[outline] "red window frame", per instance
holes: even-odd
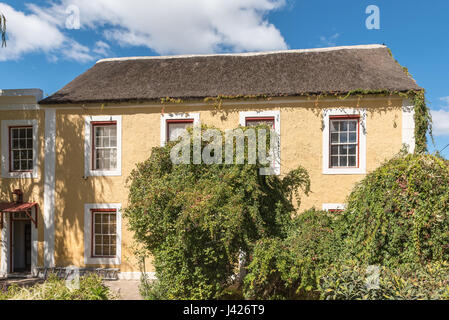
[[[95,127],[100,126],[109,126],[113,125],[117,126],[117,121],[98,121],[94,122],[91,122],[91,137],[92,135],[91,142],[91,167],[93,171],[105,171],[102,169],[97,169],[95,165],[95,146],[96,142],[95,131]],[[118,131],[117,134],[118,136]]]
[[[329,119],[329,162],[328,167],[331,168],[345,168],[354,169],[359,168],[360,164],[360,116],[356,115],[357,116],[351,115],[341,115],[337,116],[330,116]],[[356,166],[343,166],[345,167],[337,166],[332,166],[331,163],[331,159],[332,155],[331,150],[332,145],[331,142],[331,121],[334,120],[343,120],[357,120],[357,160],[356,158],[357,163]]]
[[[118,245],[116,241],[116,250],[115,255],[104,256],[99,256],[94,254],[95,240],[94,242],[95,232],[95,223],[94,216],[95,218],[95,213],[105,213],[109,214],[114,213],[117,219],[117,210],[115,209],[91,209],[91,257],[94,258],[116,258],[117,256],[117,247]],[[116,230],[116,237],[118,231]],[[116,223],[116,227],[117,229],[117,221]]]
[[[275,129],[275,117],[246,117],[245,120],[245,125],[248,126],[248,122],[253,122],[268,121],[272,121],[273,125],[272,128]]]
[[[169,142],[169,134],[170,124],[175,123],[191,123],[193,126],[194,121],[195,120],[190,118],[188,119],[167,119],[166,122],[166,142]]]
[[[29,128],[33,129],[33,126],[10,126],[9,128],[8,126],[9,150],[9,172],[18,172],[22,173],[33,172],[33,169],[29,170],[13,170],[12,161],[12,135],[11,133],[12,129],[23,128]],[[33,151],[34,149],[34,132],[33,134]],[[34,165],[34,156],[37,156],[33,154],[33,167]]]
[[[330,213],[335,214],[339,214],[343,213],[344,210],[342,209],[328,209],[327,211]]]

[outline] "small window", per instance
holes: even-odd
[[[194,119],[183,119],[181,120],[167,120],[167,141],[175,141],[188,129],[186,128],[192,127],[194,123]]]
[[[342,214],[344,211],[346,206],[344,205],[346,204],[332,203],[324,203],[322,206],[322,210],[326,211],[333,214]]]
[[[92,212],[92,226],[93,230],[92,249],[92,257],[115,257],[117,254],[117,217],[116,210],[106,209],[93,209]]]
[[[359,156],[359,118],[337,117],[330,117],[330,168],[357,168],[359,165],[358,154]]]
[[[342,209],[329,209],[328,212],[334,214],[341,214],[345,211]]]
[[[108,171],[117,169],[117,122],[92,122],[92,129],[93,133],[92,135],[93,143],[92,141],[93,151],[92,156],[93,170],[97,170]]]
[[[245,118],[246,126],[257,126],[262,124],[266,124],[267,125],[273,129],[275,129],[275,121],[274,117],[248,117],[246,119]]]
[[[23,127],[9,127],[10,145],[10,172],[29,172],[33,170],[33,126],[27,126]]]

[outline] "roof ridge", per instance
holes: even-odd
[[[358,45],[348,46],[328,47],[321,48],[301,49],[280,50],[274,51],[251,52],[239,53],[225,53],[203,54],[172,55],[164,56],[143,56],[127,57],[109,58],[99,59],[96,63],[108,62],[123,61],[135,60],[160,59],[168,59],[187,58],[202,57],[225,56],[251,56],[264,55],[284,53],[296,53],[317,52],[321,52],[341,50],[360,49],[367,49],[386,48],[386,45],[374,44],[370,44],[368,45]]]

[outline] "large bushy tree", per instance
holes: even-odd
[[[170,152],[176,143],[170,143],[166,146],[153,148],[150,158],[137,166],[130,176],[129,207],[124,211],[137,242],[154,257],[153,262],[158,280],[157,287],[152,292],[158,292],[158,298],[173,299],[209,299],[222,297],[225,289],[229,286],[237,270],[240,255],[244,252],[250,254],[255,241],[267,237],[275,237],[286,232],[286,227],[295,211],[294,198],[299,199],[299,190],[309,193],[310,183],[308,173],[301,167],[288,173],[284,178],[273,175],[263,176],[259,174],[260,164],[227,165],[223,164],[173,164],[170,158]],[[202,150],[207,143],[202,142]]]

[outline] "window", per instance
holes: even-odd
[[[182,134],[188,128],[193,126],[194,120],[195,119],[186,119],[184,120],[167,120],[167,141],[176,141]]]
[[[275,151],[275,155],[273,155],[273,162],[271,167],[276,175],[280,175],[280,111],[276,110],[270,110],[266,111],[254,111],[240,112],[239,117],[239,122],[241,126],[256,126],[262,124],[266,124],[274,130],[278,137],[277,144],[274,149]]]
[[[322,170],[323,174],[366,174],[366,137],[367,133],[366,118],[366,109],[329,109],[324,111],[323,122],[322,156]]]
[[[345,210],[345,206],[346,205],[337,203],[338,204],[332,203],[326,203],[322,205],[322,210],[327,211],[330,213],[339,214],[340,214]]]
[[[358,152],[359,146],[358,147],[359,138],[358,140],[359,126],[359,118],[352,118],[342,116],[344,117],[331,117],[330,120],[330,167],[358,167]]]
[[[37,120],[2,120],[2,153],[3,157],[2,166],[2,177],[7,178],[38,178],[38,161],[37,157],[38,153],[38,131]]]
[[[121,262],[121,204],[85,204],[84,209],[84,261],[86,265],[91,264],[96,264],[119,265]]]
[[[92,209],[92,216],[93,236],[92,240],[93,242],[92,249],[92,257],[116,257],[116,241],[117,237],[116,214],[116,210],[112,209]]]
[[[248,117],[246,119],[245,118],[246,126],[257,126],[262,124],[266,124],[267,125],[273,129],[275,129],[275,121],[274,117]]]
[[[27,126],[25,127],[9,127],[10,165],[10,172],[21,172],[32,171],[33,167],[33,126]]]
[[[92,143],[93,147],[93,170],[115,170],[117,167],[117,126],[116,122],[93,122],[92,125],[93,135],[92,133],[93,141]]]
[[[85,118],[85,176],[121,176],[121,116],[91,116]]]
[[[200,118],[199,113],[176,113],[178,114],[171,113],[161,115],[161,131],[160,136],[161,142],[161,146],[163,146],[169,141],[173,141],[177,140],[186,129],[190,127],[200,125]]]

